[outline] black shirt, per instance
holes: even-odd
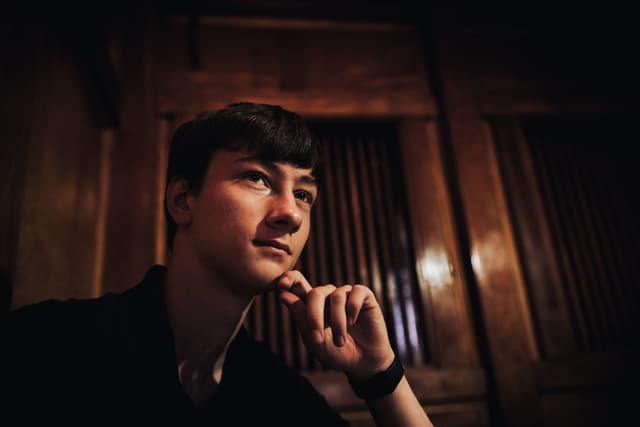
[[[210,402],[202,408],[196,408],[179,383],[174,342],[164,301],[163,283],[164,267],[153,266],[140,284],[121,294],[109,294],[93,299],[50,300],[25,307],[11,313],[2,327],[1,378],[0,425],[14,425],[34,422],[95,424],[103,422],[111,425],[165,423],[178,425],[201,424],[220,426],[276,425],[281,426],[347,426],[346,421],[339,417],[307,380],[274,356],[265,344],[254,341],[243,327],[228,347],[221,382]]]

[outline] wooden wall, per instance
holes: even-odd
[[[18,20],[4,25],[2,37],[2,138],[0,164],[2,191],[2,270],[7,273],[13,286],[13,308],[48,298],[97,296],[102,290],[100,283],[100,260],[101,212],[105,207],[104,178],[101,173],[102,146],[108,144],[109,133],[102,132],[92,111],[84,80],[74,61],[72,49],[58,28],[39,21],[23,22]]]
[[[518,226],[530,215],[550,222],[549,211],[568,208],[545,205],[532,173],[548,179],[569,181],[580,177],[566,173],[582,156],[566,157],[562,170],[532,170],[531,146],[536,140],[522,131],[525,123],[542,123],[550,119],[563,124],[581,117],[584,134],[597,131],[602,138],[601,163],[605,164],[623,139],[631,137],[629,115],[635,109],[628,91],[634,84],[624,54],[631,41],[629,32],[612,30],[604,11],[599,20],[593,15],[584,15],[582,24],[571,25],[561,14],[556,16],[534,12],[534,19],[524,20],[521,27],[508,20],[488,24],[471,16],[447,15],[431,29],[437,34],[429,48],[437,63],[438,95],[443,112],[441,124],[449,154],[457,206],[470,266],[469,276],[476,310],[476,327],[482,322],[479,345],[498,408],[493,421],[509,425],[598,425],[623,418],[621,413],[630,414],[628,395],[631,390],[631,378],[637,378],[637,370],[632,361],[637,349],[632,330],[627,330],[628,343],[600,351],[575,348],[576,336],[570,325],[570,303],[563,299],[564,280],[554,276],[553,266],[564,257],[573,255],[569,247],[555,252],[545,245],[563,238],[551,230],[538,227],[525,230]],[[584,29],[596,21],[611,31],[597,36]],[[628,118],[623,131],[605,124],[610,117]],[[606,287],[614,284],[611,276],[593,279]],[[568,143],[567,135],[549,134],[548,138]],[[630,378],[622,379],[617,373],[619,367],[630,372]],[[527,251],[525,245],[534,241],[538,244],[535,252]],[[592,209],[590,205],[580,207],[575,197],[571,209]],[[637,289],[637,280],[629,275],[630,284]],[[617,220],[622,222],[627,213],[618,213]],[[597,251],[608,251],[605,245],[597,245]],[[610,192],[620,192],[620,187],[609,187]],[[632,221],[627,221],[630,232],[635,228]],[[586,228],[584,234],[591,235],[596,231]],[[606,334],[615,334],[615,329],[608,329]],[[606,166],[597,171],[605,174]],[[593,123],[604,123],[603,129]],[[549,149],[560,152],[561,147]]]
[[[316,121],[384,121],[397,127],[397,154],[401,162],[417,282],[417,303],[423,307],[429,357],[407,366],[409,380],[437,426],[599,425],[624,413],[631,381],[636,373],[632,307],[637,307],[637,281],[625,282],[628,298],[622,325],[611,331],[628,337],[603,346],[582,346],[572,322],[573,306],[565,291],[561,262],[566,252],[557,240],[531,151],[534,140],[527,124],[545,119],[587,118],[582,123],[629,115],[633,108],[627,88],[635,78],[622,54],[631,43],[621,31],[599,39],[561,20],[518,22],[516,14],[508,17],[461,10],[436,9],[403,23],[361,21],[284,19],[217,16],[113,19],[107,43],[99,46],[111,62],[90,75],[100,88],[112,73],[117,77],[117,121],[106,122],[91,114],[96,91],[87,90],[84,70],[61,43],[52,47],[43,26],[24,32],[12,26],[3,27],[3,88],[9,101],[3,104],[2,185],[3,223],[9,225],[0,242],[0,261],[15,283],[13,307],[51,297],[88,296],[132,287],[151,264],[165,262],[164,221],[161,206],[168,138],[175,126],[199,112],[242,100],[280,104]],[[336,408],[357,425],[372,425],[363,404],[355,398],[340,374],[309,370],[305,372]],[[16,49],[5,40],[20,35],[24,49]],[[596,285],[605,289],[608,277],[602,274]],[[112,98],[97,97],[108,105]],[[600,336],[611,332],[604,325]]]

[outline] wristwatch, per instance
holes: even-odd
[[[391,364],[387,369],[372,376],[361,380],[357,380],[349,378],[349,382],[353,390],[358,397],[367,400],[372,400],[380,398],[392,393],[396,388],[404,374],[404,368],[396,356]]]

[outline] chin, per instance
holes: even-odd
[[[255,289],[255,295],[263,295],[268,294],[276,290],[275,280],[270,283],[263,286]]]
[[[276,289],[276,280],[287,270],[281,267],[279,268],[274,268],[264,269],[260,271],[256,271],[249,280],[250,285],[253,291],[257,294],[262,294],[267,293]]]

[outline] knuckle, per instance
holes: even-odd
[[[353,285],[349,284],[346,284],[339,286],[337,289],[341,291],[342,292],[346,293],[350,292],[353,288]]]
[[[355,291],[367,293],[371,292],[371,290],[366,286],[359,284],[357,284],[353,286],[353,290]]]
[[[322,295],[322,289],[319,287],[314,287],[308,292],[309,296],[313,298],[317,298],[318,296]]]
[[[282,276],[287,276],[291,277],[292,276],[296,276],[296,273],[300,273],[296,270],[291,270],[283,273]]]
[[[324,292],[332,293],[337,289],[335,285],[331,284],[327,284],[325,285],[319,286],[318,289],[320,289]]]
[[[334,291],[329,297],[332,303],[336,303],[340,302],[345,299],[346,295],[338,289],[339,290]]]

